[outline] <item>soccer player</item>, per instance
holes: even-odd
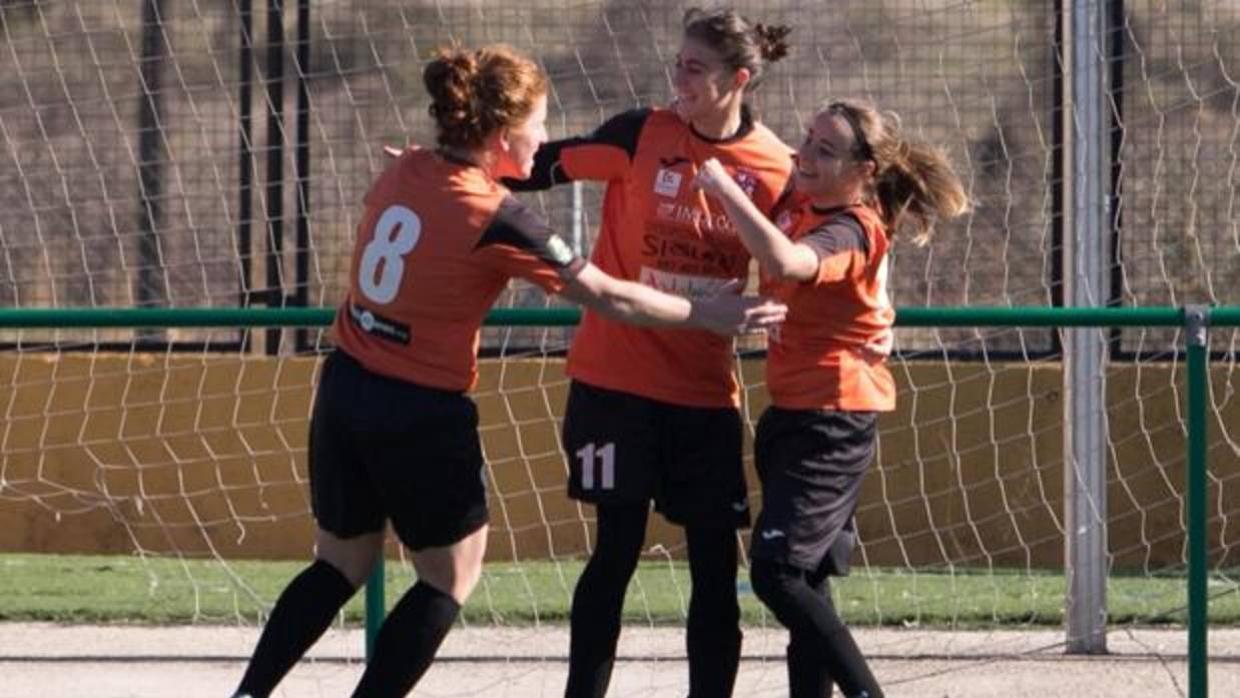
[[[281,594],[236,693],[265,697],[321,634],[373,568],[381,551],[386,521],[410,550],[418,580],[388,614],[355,695],[369,698],[406,695],[426,669],[480,576],[487,533],[485,485],[475,403],[465,394],[475,383],[479,328],[485,313],[511,277],[521,277],[614,319],[643,324],[698,327],[731,334],[783,320],[783,306],[727,292],[691,300],[611,277],[579,257],[498,182],[530,175],[535,150],[545,141],[547,79],[533,62],[503,46],[443,52],[426,67],[423,78],[438,131],[438,149],[407,149],[385,170],[367,194],[351,266],[350,288],[333,326],[338,348],[324,363],[310,426],[309,464],[312,506],[318,528],[314,561]]]
[[[793,191],[778,207],[773,223],[754,205],[719,161],[706,162],[695,184],[725,206],[743,241],[761,267],[763,290],[788,303],[788,320],[770,338],[766,376],[772,403],[759,420],[754,450],[764,500],[751,541],[751,581],[755,593],[791,632],[787,658],[791,698],[825,698],[835,682],[849,698],[880,698],[883,693],[830,599],[827,576],[847,574],[854,538],[853,519],[863,477],[875,454],[877,413],[894,409],[894,381],[885,363],[892,347],[894,311],[887,293],[888,250],[894,234],[908,231],[923,244],[937,221],[966,213],[969,200],[942,149],[903,138],[897,117],[858,100],[831,101],[816,115],[797,154]]]
[[[651,502],[668,521],[684,527],[692,582],[686,637],[691,698],[721,698],[732,694],[741,647],[736,581],[738,566],[736,528],[749,525],[747,491],[742,466],[742,423],[732,341],[705,332],[640,328],[623,325],[601,313],[586,311],[566,359],[571,383],[561,439],[570,462],[569,495],[596,506],[597,540],[572,597],[568,698],[597,698],[607,693],[620,630],[623,601],[642,549]],[[538,151],[532,176],[513,188],[541,189],[573,180],[606,181],[600,233],[591,260],[609,274],[693,298],[706,297],[735,280],[747,278],[750,258],[719,203],[710,204],[690,186],[702,161],[718,159],[760,211],[772,209],[791,174],[791,151],[749,110],[744,97],[761,82],[769,63],[786,56],[788,28],[753,24],[732,10],[688,10],[672,79],[676,97],[671,108],[637,109],[611,117],[590,135],[549,143]]]

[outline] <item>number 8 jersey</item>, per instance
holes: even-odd
[[[511,277],[522,277],[552,294],[560,291],[586,264],[544,221],[473,164],[453,161],[434,151],[412,148],[401,155],[374,183],[367,195],[350,268],[350,289],[332,328],[338,346],[372,372],[439,389],[461,391],[472,389],[477,377],[476,357],[482,320]]]

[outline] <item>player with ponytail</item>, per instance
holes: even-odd
[[[791,698],[824,698],[837,683],[848,698],[880,698],[883,692],[831,601],[827,577],[847,573],[854,540],[853,519],[863,478],[875,455],[878,413],[895,409],[895,385],[885,362],[892,349],[894,310],[888,294],[888,251],[894,239],[908,234],[917,245],[926,243],[938,222],[966,213],[970,202],[943,149],[902,136],[898,117],[859,100],[830,101],[817,113],[797,154],[793,190],[770,218],[754,205],[719,162],[707,162],[695,183],[727,209],[744,243],[761,266],[763,291],[789,304],[788,320],[771,336],[767,361],[767,385],[772,400],[757,426],[754,451],[764,501],[750,544],[752,590],[791,632],[787,658]]]
[[[692,583],[686,638],[691,698],[722,698],[732,694],[741,648],[736,581],[738,565],[736,530],[749,524],[747,490],[742,465],[742,423],[732,341],[706,333],[629,327],[587,310],[569,351],[566,370],[572,380],[561,437],[569,461],[569,496],[595,506],[597,539],[573,594],[567,698],[598,698],[606,694],[615,657],[625,594],[641,555],[651,502],[667,520],[684,528]],[[590,135],[548,143],[537,154],[533,175],[513,188],[541,189],[575,180],[606,182],[601,227],[590,259],[614,276],[700,298],[748,279],[749,256],[720,206],[706,202],[690,186],[702,162],[717,158],[762,212],[772,210],[791,173],[791,151],[753,114],[745,99],[763,80],[770,65],[787,55],[787,28],[757,25],[734,11],[690,9],[684,16],[682,39],[672,77],[673,98],[670,107],[633,109],[609,118]]]

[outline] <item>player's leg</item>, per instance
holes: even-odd
[[[790,632],[789,643],[786,648],[786,661],[789,689],[789,695],[797,697],[828,698],[832,695],[833,681],[816,645],[815,636],[802,633]]]
[[[787,670],[792,695],[828,697],[832,695],[834,682],[825,664],[821,659],[815,646],[814,637],[803,633],[790,633],[789,642],[786,652]],[[826,570],[820,569],[806,579],[816,594],[824,596],[829,593]]]
[[[348,358],[336,353],[325,361],[311,421],[309,452],[312,507],[319,527],[315,543],[315,561],[292,580],[277,600],[239,686],[237,693],[258,698],[267,696],[324,631],[371,571],[382,547],[384,520],[366,473],[352,449],[350,415],[341,407],[357,367]]]
[[[645,506],[599,505],[596,509],[596,545],[574,589],[570,621],[571,632],[569,670],[565,693],[568,698],[600,698],[606,694],[614,664],[617,644],[621,629],[622,610],[627,587],[636,568],[644,539],[648,510]]]
[[[571,386],[565,412],[562,438],[570,469],[568,492],[573,499],[596,505],[596,538],[594,548],[573,592],[569,671],[565,694],[570,698],[593,698],[605,695],[610,680],[621,624],[624,596],[640,557],[653,488],[658,415],[651,411],[651,400],[575,382]]]
[[[418,581],[398,602],[386,617],[377,638],[373,655],[354,693],[357,697],[374,698],[406,696],[431,665],[437,651],[458,617],[461,608],[480,579],[488,529],[485,525],[451,546],[421,549],[412,554]]]
[[[736,529],[731,527],[690,526],[686,530],[692,587],[686,629],[686,648],[689,661],[690,683],[689,698],[718,698],[731,696],[739,665],[742,634],[739,626],[740,612],[736,587],[738,568]]]
[[[738,410],[666,406],[662,460],[665,465],[656,505],[668,519],[685,527],[692,586],[686,629],[686,647],[689,663],[690,698],[725,698],[732,694],[739,663],[742,636],[736,586],[738,569],[737,528],[749,525],[747,494],[742,462],[742,422]]]
[[[377,637],[375,648],[354,695],[368,697],[405,696],[431,665],[435,655],[480,576],[486,544],[488,514],[486,502],[485,464],[477,431],[477,407],[467,395],[385,380],[374,390],[365,437],[359,447],[364,452],[386,514],[398,538],[411,552],[418,580],[389,611]]]
[[[804,652],[798,659],[814,654],[848,697],[880,698],[883,694],[865,659],[851,634],[838,615],[828,594],[821,594],[810,586],[803,570],[769,560],[755,559],[751,567],[751,580],[755,593],[785,627],[799,639],[798,651]],[[790,674],[799,669],[790,681],[792,698],[822,698],[820,669],[808,660],[798,666],[790,666]]]
[[[238,694],[259,698],[270,694],[279,682],[304,654],[322,635],[343,606],[353,595],[372,568],[382,546],[383,535],[382,531],[343,540],[320,528],[317,535],[315,561],[295,577],[283,591],[274,606],[237,690]]]
[[[825,583],[827,574],[846,574],[852,538],[850,522],[864,473],[872,459],[874,415],[770,409],[762,418],[754,448],[763,489],[763,507],[752,541],[751,579],[755,593],[790,631],[789,662],[790,694],[795,698],[822,698],[833,679],[848,696],[881,696],[881,691],[853,638],[836,612]]]

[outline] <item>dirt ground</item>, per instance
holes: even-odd
[[[997,696],[1037,698],[1088,696],[1096,698],[1145,698],[1187,695],[1184,630],[1117,629],[1108,636],[1108,656],[1064,656],[1061,634],[1056,631],[954,633],[885,629],[857,631],[857,637],[890,697],[978,698]],[[4,698],[120,697],[226,698],[234,687],[258,633],[250,627],[186,627],[156,628],[0,623],[0,695]],[[566,669],[567,633],[563,627],[537,629],[456,628],[449,637],[436,663],[412,695],[433,698],[476,696],[518,698],[561,696]],[[686,670],[680,629],[626,627],[610,694],[617,697],[684,698]],[[359,631],[332,629],[285,681],[276,696],[348,696],[362,668],[358,661],[363,641]],[[735,696],[786,696],[782,659],[784,635],[778,630],[747,629],[743,660]],[[1210,636],[1209,688],[1212,698],[1240,696],[1240,630],[1214,630]]]

